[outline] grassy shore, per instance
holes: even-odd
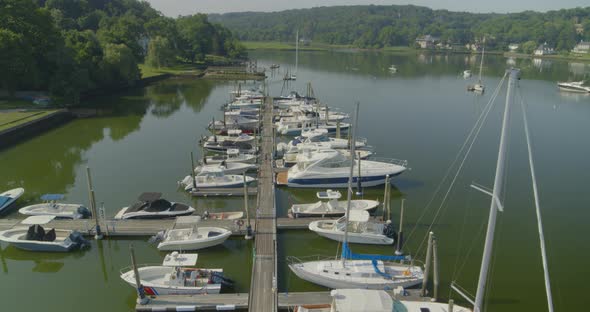
[[[56,111],[57,110],[35,110],[33,111],[22,111],[4,112],[0,112],[0,131],[17,126],[18,125],[34,120],[41,118]]]
[[[147,78],[161,75],[165,74],[178,75],[197,75],[203,72],[198,67],[198,65],[190,64],[179,64],[169,67],[164,67],[156,68],[149,66],[145,64],[138,64],[141,72],[141,78]]]
[[[8,98],[6,99],[0,99],[0,110],[5,109],[30,108],[38,108],[39,106],[35,104],[31,101],[19,99]]]

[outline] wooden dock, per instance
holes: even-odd
[[[248,310],[260,312],[274,312],[278,311],[277,280],[277,250],[276,231],[277,227],[276,212],[276,202],[274,184],[273,157],[274,146],[274,133],[272,120],[273,110],[273,101],[271,97],[266,97],[262,114],[262,138],[260,146],[260,157],[261,163],[259,169],[258,183],[257,210],[255,225],[254,261],[252,271],[250,290],[248,301]]]

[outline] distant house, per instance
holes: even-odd
[[[554,49],[548,46],[549,45],[545,42],[544,44],[539,45],[537,49],[534,51],[534,55],[540,56],[547,55],[551,55],[556,53]]]
[[[478,43],[468,43],[464,46],[469,50],[474,51],[481,51],[481,45]]]
[[[590,42],[588,42],[580,41],[573,49],[572,51],[573,53],[586,54],[590,52]]]
[[[415,42],[423,49],[429,49],[434,48],[436,43],[440,40],[439,39],[430,35],[424,35],[426,36],[418,37]]]
[[[311,40],[306,38],[302,38],[300,39],[299,40],[300,44],[304,45],[305,46],[309,46],[311,44]]]
[[[576,24],[574,25],[576,32],[576,34],[581,35],[584,33],[584,26],[581,24]]]
[[[516,52],[518,50],[519,46],[520,45],[516,43],[512,43],[508,45],[508,48],[510,52]]]

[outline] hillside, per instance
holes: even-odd
[[[264,13],[260,12],[251,12],[216,14],[209,14],[210,20],[221,24],[233,31],[241,40],[256,41],[294,41],[295,33],[298,28],[301,37],[315,42],[344,45],[350,44],[363,48],[379,48],[389,46],[411,46],[418,36],[429,34],[438,37],[444,42],[459,44],[474,42],[485,34],[490,48],[504,47],[510,43],[532,41],[539,43],[545,42],[559,50],[568,50],[581,40],[590,40],[590,7],[552,11],[544,13],[529,11],[519,13],[501,14],[492,13],[484,14],[438,10],[409,5],[400,6],[396,5],[386,6],[366,5],[362,6],[345,6],[323,7]]]

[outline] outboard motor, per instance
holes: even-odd
[[[90,218],[92,215],[90,211],[87,207],[81,206],[77,208],[77,214],[78,214],[77,218],[83,219]]]
[[[394,228],[393,223],[392,224],[391,220],[387,220],[387,221],[383,229],[383,235],[384,235],[395,240],[397,240],[397,233]]]
[[[90,242],[83,237],[81,233],[77,231],[73,231],[70,235],[69,238],[71,241],[78,244],[80,249],[84,249],[90,247]]]

